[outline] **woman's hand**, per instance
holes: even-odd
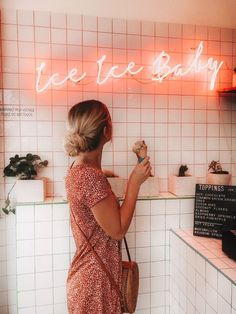
[[[139,186],[151,175],[151,165],[149,159],[150,159],[149,157],[145,157],[144,160],[136,165],[131,174],[128,182]]]

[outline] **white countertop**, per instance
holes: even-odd
[[[177,236],[183,240],[186,244],[192,248],[224,275],[236,285],[236,261],[228,257],[222,250],[222,240],[218,239],[204,237],[194,236],[192,229],[180,229],[176,230],[172,230]]]
[[[162,192],[157,196],[146,196],[138,197],[138,200],[155,200],[181,199],[190,199],[195,197],[196,196],[192,195],[177,196],[169,192]],[[35,205],[40,204],[38,205],[47,204],[66,204],[67,202],[67,201],[66,197],[47,197],[44,202],[39,202],[21,203],[17,203],[17,206],[26,205]],[[119,197],[117,198],[121,201],[125,198],[123,197]]]

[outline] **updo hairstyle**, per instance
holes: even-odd
[[[109,112],[105,104],[99,101],[95,100],[86,100],[78,103],[71,108],[68,113],[68,131],[66,136],[64,145],[66,153],[70,156],[77,156],[81,152],[88,152],[94,150],[98,148],[103,132],[105,126],[111,131],[111,120]]]

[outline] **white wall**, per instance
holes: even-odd
[[[67,314],[66,303],[66,291],[65,286],[68,268],[75,251],[75,244],[69,228],[68,204],[50,203],[42,205],[28,205],[18,206],[16,210],[16,238],[17,256],[15,262],[17,271],[16,275],[17,285],[18,314],[40,314],[44,313],[49,314]],[[174,199],[138,200],[135,215],[126,237],[130,250],[131,257],[138,262],[140,271],[140,287],[136,314],[165,314],[169,313],[169,232],[169,228],[191,228],[193,223],[193,211],[194,199]],[[13,299],[16,291],[10,290],[8,295]],[[124,248],[122,251],[124,260],[128,260]],[[0,313],[4,314],[4,308],[0,306]],[[15,253],[13,244],[10,251]],[[9,314],[16,313],[9,310]],[[11,302],[10,306],[15,306]]]
[[[31,0],[1,0],[1,8],[22,9],[28,9],[48,11],[56,11],[70,13],[76,13],[99,16],[106,17],[121,17],[126,19],[130,19],[169,22],[173,22],[187,24],[194,24],[225,27],[236,28],[236,19],[234,15],[236,11],[236,0],[150,0],[80,0],[43,0],[39,1]]]

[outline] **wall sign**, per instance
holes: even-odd
[[[184,65],[180,63],[173,66],[170,65],[171,57],[169,54],[163,51],[158,55],[152,64],[151,68],[150,79],[152,81],[157,81],[161,83],[166,77],[171,76],[182,77],[187,75],[190,73],[199,73],[206,69],[210,72],[210,90],[214,89],[215,84],[218,72],[223,64],[223,61],[218,61],[211,57],[209,57],[205,62],[201,57],[203,49],[203,42],[201,41],[192,57],[191,63]],[[63,85],[68,80],[74,83],[79,83],[87,77],[86,71],[81,73],[79,69],[73,67],[64,78],[60,80],[60,73],[53,73],[44,85],[41,82],[41,77],[46,66],[46,63],[42,62],[36,69],[36,91],[40,93],[46,90],[50,87]],[[104,65],[107,57],[104,55],[99,59],[97,61],[97,73],[93,74],[96,76],[96,82],[99,86],[103,84],[110,78],[120,78],[128,74],[129,75],[134,76],[144,70],[145,66],[138,66],[132,61],[129,62],[124,70],[120,70],[118,65],[112,65],[108,71],[104,72]]]
[[[5,106],[0,106],[0,117],[4,117],[5,120],[14,120],[17,118],[24,120],[28,120],[26,119],[32,120],[35,116],[35,107],[31,105],[23,105],[19,106],[15,105],[3,105]]]
[[[236,186],[213,185],[205,184],[197,184],[196,187],[195,201],[194,216],[194,235],[218,238],[222,237],[221,233],[223,225],[236,225]]]

